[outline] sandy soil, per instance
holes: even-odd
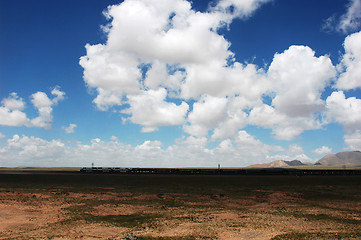
[[[361,220],[360,215],[361,203],[325,202],[318,206],[305,205],[302,196],[288,192],[262,192],[263,199],[257,199],[253,196],[249,196],[245,199],[234,198],[226,196],[208,195],[192,196],[190,201],[188,194],[137,194],[128,192],[122,193],[105,192],[95,193],[83,193],[65,192],[61,189],[44,192],[39,188],[32,194],[26,189],[11,192],[0,188],[0,239],[121,239],[131,232],[142,239],[199,239],[270,239],[278,235],[291,232],[333,232],[336,228],[338,232],[349,231],[347,223],[342,223],[341,219],[348,219],[354,230],[360,232],[360,226],[354,223]],[[122,220],[115,217],[144,216],[156,216],[144,222],[135,221],[133,225],[126,224],[122,227]],[[109,216],[115,219],[109,221],[105,218]],[[329,216],[334,219],[330,221],[324,216]],[[98,221],[98,217],[105,217]]]
[[[265,187],[263,181],[257,181],[258,178],[225,178],[226,184],[218,182],[218,178],[211,177],[194,179],[202,182],[196,185],[186,177],[145,177],[140,180],[136,177],[103,178],[100,176],[92,182],[93,176],[74,175],[73,180],[66,182],[70,176],[63,176],[51,181],[52,174],[45,177],[33,175],[17,182],[11,177],[6,184],[6,177],[2,178],[0,192],[0,239],[125,239],[128,234],[132,233],[140,239],[228,239],[253,239],[257,240],[276,239],[361,239],[361,197],[360,190],[347,186],[353,182],[342,179],[346,184],[340,184],[336,181],[317,180],[319,185],[307,185],[315,179],[304,178],[302,184],[295,178],[285,178],[292,180],[294,185],[290,187],[288,182],[283,182],[284,178],[273,178],[265,179],[276,182]],[[164,178],[173,181],[163,185]],[[44,183],[43,179],[49,180],[51,183]],[[243,181],[254,181],[243,185]],[[27,183],[30,178],[33,182]],[[97,183],[99,179],[104,182]],[[278,184],[283,184],[281,189]]]

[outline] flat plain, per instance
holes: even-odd
[[[241,176],[205,175],[165,175],[143,174],[83,174],[76,172],[4,172],[0,172],[0,239],[122,239],[131,233],[141,239],[361,239],[361,176]]]

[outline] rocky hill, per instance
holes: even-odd
[[[359,151],[348,151],[344,152],[340,152],[336,154],[330,154],[322,158],[314,164],[317,164],[315,165],[334,166],[339,166],[343,165],[348,166],[360,166],[361,164],[361,152]]]
[[[314,165],[329,166],[361,166],[361,152],[359,151],[347,151],[345,152],[340,152],[336,154],[330,154],[324,157],[317,161]],[[256,164],[248,166],[248,168],[280,168],[287,167],[300,166],[309,165],[310,167],[314,164],[305,164],[298,160],[287,161],[283,160],[278,160],[268,163],[260,164]]]
[[[250,168],[280,168],[294,166],[299,166],[306,165],[301,162],[302,161],[296,160],[289,161],[281,160],[277,160],[272,162],[263,164],[256,164],[248,166]]]

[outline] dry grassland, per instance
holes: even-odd
[[[302,177],[288,176],[187,176],[165,175],[112,175],[69,173],[58,174],[36,173],[26,174],[2,173],[0,177],[0,239],[121,239],[131,232],[140,239],[361,239],[361,176],[320,176],[316,177],[306,176]]]

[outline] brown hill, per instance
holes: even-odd
[[[347,152],[342,152],[335,154],[330,154],[322,158],[314,164],[320,165],[331,166],[335,166],[339,165],[354,166],[361,165],[361,152],[359,151],[345,151]]]
[[[250,168],[280,168],[294,166],[299,166],[306,165],[301,162],[302,161],[296,160],[289,161],[281,160],[277,160],[269,163],[260,164],[256,164],[248,166]]]

